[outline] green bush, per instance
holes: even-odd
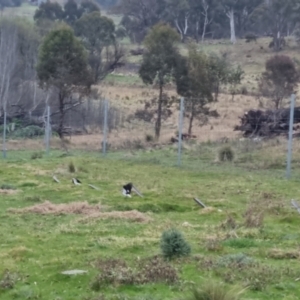
[[[33,154],[32,152],[31,159],[35,160],[36,159],[41,159],[43,157],[43,153],[41,152],[34,152]]]
[[[16,190],[16,189],[13,185],[4,183],[2,185],[1,183],[0,189],[5,190]]]
[[[241,266],[252,265],[254,262],[254,260],[246,255],[242,253],[239,253],[235,254],[230,254],[219,258],[218,263],[217,261],[218,266],[223,267],[233,266],[233,265],[237,266]]]
[[[68,169],[70,173],[75,173],[76,170],[75,167],[74,163],[71,161],[68,166]]]
[[[44,130],[40,127],[33,125],[31,125],[24,128],[20,128],[11,133],[11,135],[10,136],[14,138],[28,138],[39,137],[44,135]]]
[[[225,145],[227,146],[223,146],[221,149],[220,148],[218,153],[219,159],[219,161],[223,162],[226,161],[233,161],[234,159],[234,151],[231,146]]]
[[[175,229],[171,229],[171,230],[164,231],[161,237],[161,242],[160,244],[163,256],[167,259],[171,259],[177,257],[183,256],[187,256],[191,253],[191,249],[190,245],[186,242],[182,234],[182,233]]]

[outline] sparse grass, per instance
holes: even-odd
[[[0,209],[1,225],[0,229],[1,249],[0,282],[13,288],[0,289],[0,300],[19,299],[60,299],[68,300],[79,299],[96,299],[100,293],[110,300],[122,295],[123,299],[142,299],[149,295],[154,299],[176,300],[187,296],[191,283],[199,289],[205,286],[207,278],[228,283],[227,292],[236,284],[248,288],[244,294],[245,299],[266,299],[282,300],[287,293],[299,296],[300,290],[299,285],[289,286],[300,276],[296,263],[299,247],[299,229],[300,221],[297,211],[290,208],[290,201],[298,192],[298,180],[284,180],[280,170],[252,170],[237,164],[215,164],[212,159],[196,158],[192,152],[184,154],[182,169],[174,168],[177,150],[167,149],[147,151],[142,149],[129,156],[125,153],[109,153],[105,159],[98,153],[72,152],[72,161],[78,168],[83,183],[80,187],[72,185],[68,165],[71,157],[61,157],[61,152],[51,151],[50,155],[40,160],[30,160],[31,152],[9,152],[8,159],[0,161],[1,181],[15,184],[18,193],[1,193]],[[177,258],[168,263],[155,254],[159,255],[161,233],[172,228],[178,228],[193,250],[190,256]],[[264,210],[263,226],[245,227],[245,213],[252,204]],[[120,191],[123,184],[130,179],[145,197],[123,198]],[[65,277],[60,272],[73,269],[88,270],[87,274]],[[122,270],[113,273],[113,262],[109,268],[100,263],[115,259]],[[198,196],[210,209],[201,209],[192,199]],[[52,179],[52,173],[59,178],[60,184],[55,183]],[[95,184],[100,190],[89,189],[88,183]],[[4,275],[6,270],[18,277]],[[101,290],[97,293],[90,287],[94,281],[93,288]],[[212,149],[215,144],[202,146]],[[111,270],[103,274],[104,268]],[[121,266],[126,261],[126,268]]]

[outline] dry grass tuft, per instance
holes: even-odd
[[[264,220],[264,210],[261,209],[261,207],[249,206],[244,215],[244,224],[246,228],[259,228],[263,226]]]
[[[38,204],[28,207],[21,209],[9,209],[8,211],[12,213],[32,213],[44,215],[51,214],[57,215],[72,214],[76,214],[85,215],[85,217],[80,221],[84,221],[93,218],[102,218],[123,219],[127,219],[138,222],[143,223],[150,222],[151,218],[144,214],[136,210],[118,212],[120,211],[104,212],[103,211],[106,207],[99,204],[97,205],[91,205],[87,202],[74,202],[63,204],[54,204],[49,201],[45,201],[44,203]]]
[[[79,214],[90,215],[99,212],[102,208],[103,210],[103,206],[99,205],[91,205],[87,202],[73,202],[65,204],[54,204],[49,201],[45,201],[44,203],[38,204],[28,207],[21,209],[9,209],[9,212],[16,213],[33,213],[45,215],[48,214],[60,215],[65,214]]]
[[[217,210],[213,207],[206,207],[200,210],[199,211],[200,214],[209,214],[216,211]]]
[[[286,250],[280,249],[274,248],[276,249],[271,249],[268,254],[269,257],[275,259],[299,259],[300,257],[300,251],[298,250]]]
[[[19,192],[18,190],[4,189],[0,189],[0,194],[9,195],[15,194]]]
[[[150,222],[152,219],[148,216],[147,215],[136,210],[133,210],[129,211],[116,211],[106,212],[96,213],[92,214],[82,220],[89,218],[102,218],[121,219],[126,219],[131,220],[136,222],[145,223]]]

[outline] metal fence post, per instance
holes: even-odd
[[[48,104],[47,109],[47,115],[46,132],[46,151],[47,155],[49,155],[49,151],[50,137],[50,107]]]
[[[179,123],[179,133],[178,150],[178,166],[181,166],[181,160],[182,142],[182,133],[183,123],[184,105],[184,98],[182,97],[180,102],[180,106]]]
[[[106,155],[106,150],[107,134],[108,112],[108,101],[109,100],[105,99],[104,104],[104,116],[103,133],[103,140],[102,149],[103,155]]]
[[[5,160],[6,156],[6,132],[7,118],[7,114],[5,109],[4,113],[4,117],[3,132],[3,157]]]
[[[292,152],[293,134],[294,116],[295,97],[295,94],[292,94],[291,97],[290,111],[289,130],[288,150],[287,155],[287,166],[286,175],[287,179],[289,179],[291,175],[291,168]]]

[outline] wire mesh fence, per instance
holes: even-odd
[[[235,132],[233,128],[215,129],[211,126],[194,127],[198,130],[197,134],[188,134],[189,120],[184,111],[183,98],[181,102],[181,109],[177,112],[173,122],[163,121],[161,131],[161,137],[159,142],[154,139],[154,123],[143,121],[128,114],[112,104],[108,99],[93,100],[89,99],[81,105],[67,111],[64,117],[64,134],[62,140],[57,133],[60,116],[57,112],[57,107],[48,104],[40,105],[39,108],[23,117],[23,123],[17,118],[1,116],[1,127],[3,134],[2,142],[3,158],[10,158],[21,151],[28,153],[28,157],[35,157],[37,152],[50,155],[54,153],[83,151],[101,156],[105,155],[109,158],[118,158],[138,162],[162,164],[168,166],[179,166],[192,169],[207,169],[216,168],[221,165],[236,169],[243,168],[251,171],[260,170],[276,170],[290,178],[291,170],[296,170],[300,162],[300,148],[297,142],[292,143],[292,130],[288,138],[287,134],[278,136],[270,139],[262,137],[244,138],[241,133]]]

